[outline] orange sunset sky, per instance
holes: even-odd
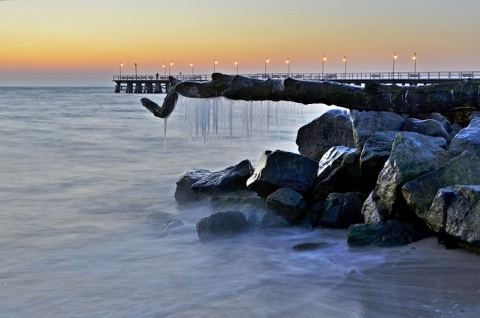
[[[134,74],[134,64],[138,63],[138,74],[163,74],[162,64],[172,61],[171,74],[192,74],[190,63],[193,62],[195,74],[212,74],[213,60],[218,59],[217,72],[236,73],[234,61],[238,60],[240,73],[263,73],[265,56],[269,58],[268,72],[287,72],[286,59],[290,59],[291,72],[321,72],[322,56],[326,55],[325,72],[344,72],[343,56],[347,57],[347,72],[391,71],[393,52],[398,53],[395,71],[413,71],[412,54],[417,53],[417,71],[480,71],[480,0],[474,0],[334,0],[155,0],[0,0],[0,86],[111,86],[112,75],[118,75],[122,61],[122,74]]]

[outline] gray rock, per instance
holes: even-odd
[[[465,152],[459,156],[455,157],[443,166],[436,170],[423,175],[416,179],[405,184],[402,188],[402,193],[408,205],[421,219],[425,219],[426,214],[431,205],[433,200],[439,189],[459,184],[480,184],[480,158],[471,153]]]
[[[367,199],[364,202],[361,211],[362,216],[363,214],[364,222],[367,224],[374,224],[380,222],[380,216],[377,208],[372,198],[373,192],[372,192],[368,195]]]
[[[392,131],[387,131],[383,132],[375,132],[365,143],[360,158],[360,171],[365,188],[369,188],[373,190],[380,172],[383,168],[385,163],[390,156],[392,147],[395,137],[398,132]]]
[[[247,187],[262,197],[267,197],[275,191],[283,187],[289,187],[302,194],[310,192],[315,181],[318,168],[318,162],[305,156],[279,150],[273,152],[269,151],[265,151],[260,158],[253,174],[247,181]]]
[[[347,111],[338,109],[334,109],[326,112],[316,119],[300,128],[298,131],[296,141],[299,153],[312,159],[319,161],[324,154],[332,147],[336,146],[340,146],[354,147],[352,124]]]
[[[414,227],[410,224],[402,222],[398,220],[388,220],[390,221],[371,224],[356,224],[349,227],[348,237],[347,241],[349,246],[374,246],[385,247],[402,246],[418,240]]]
[[[457,185],[452,187],[443,188],[439,190],[434,199],[432,205],[425,218],[429,226],[437,233],[441,235],[446,235],[464,248],[480,251],[480,185]]]
[[[459,124],[452,124],[451,127],[451,131],[449,132],[451,139],[450,137],[451,141],[464,127]]]
[[[284,218],[278,215],[270,208],[266,204],[266,199],[257,196],[253,197],[220,196],[214,196],[209,198],[210,208],[211,213],[231,211],[238,211],[242,213],[251,227],[256,228],[271,228],[286,227],[291,224]]]
[[[339,193],[359,191],[362,187],[362,183],[359,166],[360,152],[354,148],[350,148],[343,146],[336,146],[327,151],[319,162],[319,168],[313,191],[310,196],[315,200],[322,200],[326,198],[329,193],[335,192]]]
[[[422,120],[413,118],[409,118],[405,120],[404,131],[416,132],[424,135],[436,137],[443,137],[447,142],[451,139],[449,134],[441,123],[435,120],[431,119],[426,119]]]
[[[360,157],[360,170],[362,178],[363,188],[363,192],[368,192],[374,189],[380,172],[384,167],[385,163],[390,156],[393,143],[397,134],[401,134],[407,136],[415,137],[417,133],[404,131],[400,132],[388,131],[383,132],[378,132],[374,134],[366,141]],[[447,143],[445,139],[441,138],[436,138],[432,141],[439,146],[445,149],[447,148]]]
[[[198,236],[201,242],[206,242],[211,241],[218,238],[227,237],[246,231],[248,228],[248,224],[243,214],[237,211],[228,211],[226,212],[219,212],[203,218],[199,220],[196,224],[196,228]]]
[[[405,219],[410,217],[408,208],[401,193],[401,188],[404,184],[417,178],[424,174],[437,169],[446,163],[450,158],[450,154],[444,149],[438,146],[436,139],[444,139],[440,137],[432,137],[414,133],[408,134],[397,134],[392,147],[391,155],[379,175],[375,189],[372,198],[376,205],[378,211],[382,220],[395,219]]]
[[[179,204],[183,204],[190,203],[195,201],[195,194],[191,188],[193,184],[202,179],[206,177],[212,173],[211,171],[203,169],[192,169],[180,175],[176,183],[176,188],[174,196],[176,200]]]
[[[319,221],[322,226],[340,228],[346,228],[353,224],[363,223],[364,219],[361,210],[366,197],[365,193],[355,192],[350,192],[348,193],[330,193],[326,199],[324,205]]]
[[[276,214],[281,216],[287,220],[291,224],[299,224],[304,218],[306,214],[308,207],[302,195],[288,187],[284,187],[279,189],[267,197],[266,202],[267,206],[271,208]]]
[[[206,196],[210,196],[225,193],[247,189],[246,182],[253,172],[253,168],[249,160],[244,160],[237,165],[228,167],[220,171],[214,172],[206,176],[193,184],[191,188],[194,193],[197,200],[201,199]]]
[[[465,128],[459,131],[459,133],[455,136],[451,142],[450,147],[450,151],[454,154],[458,155],[465,150],[472,152],[479,156],[480,156],[480,117],[476,117],[471,120],[469,125]]]
[[[306,242],[304,243],[300,243],[293,246],[292,249],[296,251],[310,251],[325,248],[335,245],[334,243],[328,242]]]
[[[412,116],[415,118],[422,120],[428,119],[432,119],[440,123],[449,134],[452,130],[451,124],[449,120],[439,113],[419,113]]]
[[[398,131],[402,130],[405,121],[405,117],[396,113],[382,111],[378,112],[374,111],[360,111],[352,110],[350,113],[350,117],[352,121],[354,139],[356,148],[361,151],[366,141],[375,133],[381,131]]]

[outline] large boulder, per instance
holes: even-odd
[[[266,199],[257,196],[253,197],[223,196],[214,196],[209,198],[210,208],[211,215],[218,212],[239,211],[244,215],[249,225],[253,228],[273,228],[290,226],[290,224],[286,219],[278,215],[270,208],[266,204]]]
[[[447,236],[448,239],[458,243],[460,246],[480,252],[480,185],[457,185],[452,187],[443,188],[439,190],[434,199],[431,207],[425,217],[427,224],[437,233],[441,236]]]
[[[176,188],[174,196],[176,200],[179,204],[183,204],[190,203],[196,201],[194,192],[191,187],[195,183],[211,174],[212,172],[208,170],[204,169],[192,169],[180,175],[176,183]]]
[[[201,199],[206,196],[218,195],[224,193],[232,192],[242,190],[247,190],[246,182],[252,174],[254,170],[249,160],[244,160],[236,165],[228,167],[220,171],[214,172],[205,176],[205,177],[194,183],[191,188],[194,193],[197,200]]]
[[[315,200],[322,200],[326,198],[329,193],[335,192],[339,193],[359,191],[362,187],[359,165],[360,152],[354,148],[351,148],[343,146],[336,146],[327,151],[321,159],[319,163],[319,167],[314,187],[311,193],[311,197]]]
[[[364,187],[364,191],[368,192],[374,189],[379,173],[384,167],[385,163],[390,156],[393,143],[397,134],[401,134],[405,136],[412,136],[414,139],[417,133],[404,131],[399,132],[391,131],[386,131],[382,132],[378,132],[372,135],[365,143],[360,158],[360,170],[362,178],[362,183]],[[446,149],[447,145],[447,139],[439,138],[432,140],[439,146]]]
[[[465,152],[458,156],[452,159],[443,166],[436,170],[423,175],[416,179],[405,184],[402,188],[402,193],[408,205],[421,219],[425,219],[425,216],[431,205],[433,200],[439,189],[459,184],[480,184],[480,158],[471,153]]]
[[[252,175],[247,181],[247,187],[263,197],[267,197],[280,188],[285,187],[289,187],[298,192],[304,194],[310,192],[314,184],[318,168],[318,162],[305,156],[279,150],[273,151],[265,151],[260,158]]]
[[[218,238],[227,237],[246,231],[248,228],[248,224],[243,214],[237,211],[228,211],[226,212],[219,212],[203,218],[199,220],[196,224],[196,228],[198,236],[201,242],[206,242],[214,240]]]
[[[332,147],[341,145],[349,147],[354,147],[352,127],[352,123],[348,115],[347,111],[338,109],[333,109],[326,112],[316,119],[300,128],[298,131],[296,141],[299,153],[312,159],[319,161],[324,154]]]
[[[436,137],[443,137],[447,142],[451,139],[449,134],[441,123],[433,119],[426,119],[422,120],[414,118],[409,118],[405,120],[404,131],[416,132],[424,135]]]
[[[286,219],[289,223],[294,225],[300,223],[305,217],[308,207],[306,202],[301,194],[288,187],[284,187],[279,189],[267,197],[266,202],[267,206],[271,208],[278,215]]]
[[[386,131],[382,132],[375,132],[365,143],[360,158],[360,170],[365,188],[374,189],[379,173],[383,168],[385,163],[390,156],[392,147],[395,137],[398,132],[392,131]]]
[[[385,247],[402,246],[418,240],[414,227],[410,224],[397,220],[387,220],[389,221],[372,224],[354,224],[349,227],[348,237],[347,241],[349,246],[374,246]]]
[[[375,133],[381,131],[401,131],[404,125],[405,117],[396,113],[383,111],[360,111],[352,110],[350,113],[350,117],[352,121],[354,139],[356,148],[361,151],[366,141]]]
[[[324,202],[323,208],[319,220],[319,224],[327,227],[342,228],[346,228],[353,224],[362,223],[364,222],[363,216],[361,210],[366,197],[365,193],[355,192],[349,192],[347,193],[330,193]]]
[[[452,139],[450,146],[450,151],[455,154],[459,154],[465,150],[472,152],[480,156],[480,117],[476,117],[471,120],[469,125],[465,128],[459,131],[457,135]]]
[[[395,138],[390,156],[379,175],[375,189],[372,196],[382,220],[395,219],[407,219],[411,216],[401,193],[401,188],[404,184],[417,178],[424,174],[437,169],[446,163],[450,158],[450,154],[444,149],[438,146],[438,141],[435,139],[444,139],[440,137],[431,137],[415,133],[403,134],[398,133]]]

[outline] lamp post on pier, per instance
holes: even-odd
[[[416,73],[416,61],[417,57],[415,52],[412,57],[412,58],[414,62],[414,73]]]
[[[269,58],[267,57],[265,57],[265,78],[267,78],[267,65],[269,62]]]
[[[163,62],[162,67],[164,70],[164,76],[166,79],[166,64],[164,63]]]
[[[234,63],[236,67],[236,72],[238,76],[238,61],[237,59]]]
[[[344,78],[346,78],[347,66],[347,60],[346,56],[343,57],[344,69]]]
[[[171,66],[173,66],[173,63],[170,59],[169,64],[169,76],[171,76]]]
[[[137,79],[137,63],[135,63],[135,79]]]
[[[194,65],[193,61],[190,62],[190,66],[192,69],[192,76],[194,76]]]
[[[324,79],[324,66],[325,62],[327,59],[325,55],[323,55],[322,62],[322,79]]]
[[[393,66],[392,79],[394,79],[395,69],[395,62],[398,57],[396,53],[397,52],[394,52],[393,59]]]
[[[288,78],[290,75],[290,59],[288,58],[287,57],[286,61],[288,73]]]
[[[214,60],[213,67],[214,71],[215,74],[216,71],[216,66],[218,63],[218,61],[215,57]]]
[[[119,70],[120,70],[119,75],[119,80],[121,80],[122,74],[121,76],[122,72],[123,63],[120,61]]]

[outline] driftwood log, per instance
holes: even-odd
[[[147,98],[142,98],[141,103],[156,116],[162,118],[168,117],[174,109],[179,95],[191,98],[212,98],[221,96],[234,100],[259,101],[267,100],[276,101],[289,101],[306,104],[322,103],[328,105],[334,105],[350,109],[365,111],[390,111],[405,114],[412,114],[436,112],[446,114],[453,112],[468,112],[480,110],[480,80],[461,80],[431,85],[419,86],[408,86],[384,85],[373,82],[367,82],[365,87],[356,86],[329,81],[310,81],[287,78],[282,80],[272,79],[261,80],[235,75],[227,75],[219,73],[213,73],[211,81],[206,82],[192,81],[180,81],[170,76],[171,88],[161,107]]]

